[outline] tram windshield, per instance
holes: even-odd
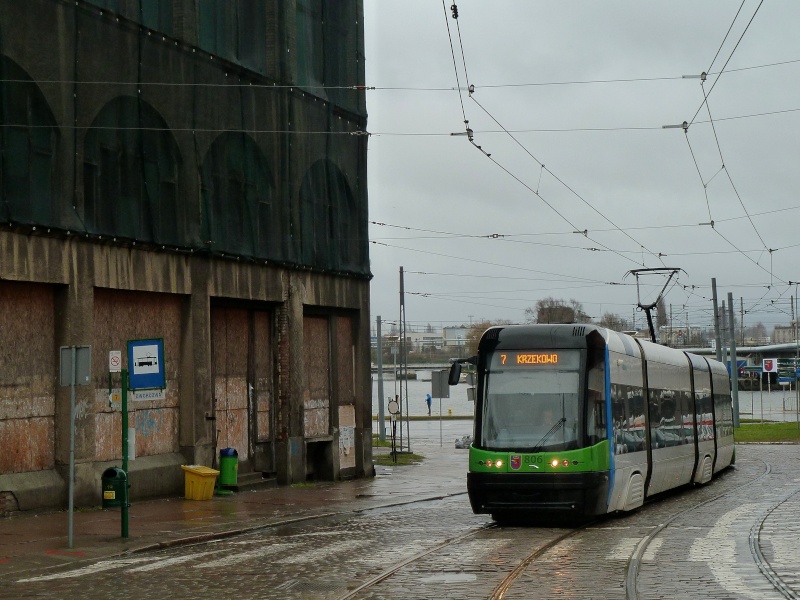
[[[480,445],[486,449],[528,451],[553,451],[577,448],[580,428],[580,352],[576,350],[553,351],[507,351],[494,353],[489,361],[483,398]]]

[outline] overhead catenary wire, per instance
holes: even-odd
[[[757,254],[752,254],[760,251],[751,249],[753,244],[747,242],[747,236],[744,238],[740,238],[732,233],[732,228],[722,227],[720,232],[714,232],[718,235],[710,236],[706,236],[707,238],[718,239],[722,244],[716,243],[712,243],[710,248],[706,247],[709,250],[703,250],[697,253],[698,255],[717,254],[733,254],[739,252],[749,252],[752,257],[758,259]],[[569,208],[575,205],[572,201],[567,204],[563,203],[563,198],[554,197],[552,194],[552,188],[546,182],[547,177],[541,178],[545,171],[540,167],[538,171],[539,179],[538,183],[535,177],[527,178],[524,179],[531,179],[531,187],[547,198],[547,200],[554,203],[557,208],[563,212],[568,217],[574,217]],[[711,191],[710,201],[706,207],[709,211],[711,216],[715,218],[717,228],[720,228],[722,223],[728,222],[732,223],[741,218],[754,219],[755,215],[753,212],[742,217],[731,215],[731,203],[728,203],[725,208],[721,211],[720,210],[716,203],[714,193],[714,187]],[[681,252],[672,252],[669,254],[673,256],[678,255],[688,255],[695,254],[691,251],[691,247],[686,245],[681,245],[680,248]],[[519,238],[515,240],[505,237],[509,234],[501,232],[498,236],[498,241],[517,243],[522,240],[527,238]],[[706,183],[710,183],[715,181],[719,182],[719,174],[724,169],[720,168],[710,178],[706,177]],[[511,163],[509,163],[504,159],[503,155],[498,152],[493,156],[506,166],[511,167]],[[776,246],[789,246],[786,242],[789,240],[777,239],[778,244],[776,244],[771,240],[771,245]],[[467,203],[459,205],[459,210],[464,210],[465,214],[472,208]],[[625,244],[616,244],[605,244],[610,248],[618,249],[621,246],[625,247]],[[469,51],[470,47],[467,43],[467,39],[465,38],[461,48]],[[676,289],[684,289],[683,286],[692,283],[691,281],[683,280],[680,288],[673,288]],[[454,232],[443,232],[439,231],[434,235],[445,235],[450,236]],[[685,225],[685,227],[691,227],[696,228],[700,226],[697,222]],[[689,291],[685,293],[690,296],[693,293],[698,294],[692,291],[696,288],[686,287]],[[663,229],[668,225],[656,225],[652,230]],[[768,292],[767,300],[775,295],[775,292]],[[613,211],[610,213],[606,213],[614,219],[617,215]],[[625,230],[632,234],[634,228],[630,228],[626,226]],[[609,229],[603,226],[602,231],[616,231],[613,229]],[[468,238],[472,237],[476,234],[468,233],[464,235]],[[713,126],[713,121],[719,121],[718,119],[714,119],[712,115],[708,115],[712,117],[710,122]],[[779,262],[776,254],[775,257],[775,265],[778,266]],[[735,174],[735,170],[733,173],[727,172],[726,175],[730,178],[731,174]],[[558,235],[567,235],[570,233],[565,231]],[[491,150],[485,142],[484,146],[487,150]],[[605,209],[605,203],[597,206]],[[734,245],[728,244],[726,240],[732,241]],[[653,242],[647,241],[648,245],[653,246]],[[582,227],[575,227],[576,230],[585,229]],[[744,271],[752,271],[749,267],[744,269]],[[596,232],[601,229],[596,228],[591,231]],[[697,221],[703,220],[701,212],[701,218],[695,220]],[[765,265],[763,259],[761,259],[761,265]],[[780,283],[778,285],[778,291],[781,291]],[[470,117],[475,118],[476,114],[472,114]],[[664,220],[672,220],[669,216]],[[761,222],[757,222],[756,225],[761,226]],[[724,143],[725,139],[723,134],[722,140]],[[476,74],[471,72],[470,75],[473,76]],[[468,107],[470,106],[466,105],[467,111],[469,113]],[[630,250],[622,250],[622,252],[627,252]],[[544,188],[541,188],[542,183],[544,183]],[[719,129],[720,132],[725,133],[723,130]],[[742,192],[744,192],[746,188],[742,188]],[[455,28],[453,28],[453,32],[455,35]],[[463,33],[467,30],[460,30]],[[732,163],[731,167],[736,168]],[[679,225],[671,227],[681,227]],[[724,243],[725,248],[721,248]],[[760,279],[758,275],[755,279]],[[456,42],[454,36],[454,45]],[[641,229],[650,229],[649,227]],[[634,237],[640,237],[635,234]],[[481,102],[485,99],[481,98]],[[717,112],[712,110],[709,112]],[[699,121],[695,121],[696,125]],[[550,159],[548,163],[554,159]],[[446,195],[447,191],[442,195]],[[709,218],[709,222],[713,219]],[[512,167],[512,170],[517,170]],[[791,210],[789,209],[781,209],[784,210]],[[536,212],[541,213],[541,210]],[[428,216],[433,216],[433,213]],[[549,220],[552,224],[552,219]],[[768,273],[762,270],[761,272]],[[670,248],[674,250],[677,248]],[[465,12],[465,16],[468,16]],[[499,150],[498,148],[493,150]],[[553,169],[557,171],[559,169]],[[477,237],[483,237],[482,235]],[[675,244],[671,245],[675,247]],[[741,264],[740,260],[739,264]],[[699,289],[699,287],[695,289]]]
[[[714,82],[708,92],[709,93],[704,94],[704,99],[700,106],[693,117],[689,122],[690,125],[694,123],[694,120],[698,115],[707,101],[708,97],[712,92],[714,88],[719,81],[727,66],[737,49],[763,4],[763,0],[761,0],[733,48],[723,66],[717,74]],[[712,66],[719,52],[719,49],[712,62]],[[736,17],[738,17],[739,12],[737,11]],[[727,39],[727,33],[724,39]]]
[[[479,102],[473,97],[473,89],[467,80],[469,91],[469,97],[482,110],[520,147],[540,166],[542,170],[546,169],[543,162],[539,160],[518,140]],[[495,159],[493,162],[510,175],[540,199],[575,230],[581,230],[559,211],[539,193],[538,188],[534,190]],[[548,173],[585,204],[588,206],[610,224],[615,227],[617,227],[615,223],[598,210],[567,184],[548,169]],[[469,142],[479,150],[491,160],[491,155],[474,142],[472,131],[467,125],[467,129]],[[643,249],[660,261],[660,256],[652,252],[643,245],[635,240],[623,230],[618,228],[623,233]],[[467,73],[466,61],[463,49],[463,41],[461,35],[460,26],[458,32],[460,45],[462,52],[463,68]],[[596,240],[591,240],[602,248],[611,252],[618,254],[628,261],[632,259],[614,251]],[[458,16],[458,10],[455,2],[451,8],[453,12],[453,17],[457,22]],[[448,35],[450,38],[451,54],[453,52],[452,47],[452,40],[448,23]],[[469,125],[465,115],[464,115],[465,124]],[[588,238],[588,234],[584,231],[584,235]],[[459,90],[459,97],[462,98],[461,93]],[[463,98],[462,101],[462,113],[463,111]]]
[[[160,81],[81,80],[72,79],[36,79],[36,85],[113,86],[167,87],[226,88],[244,87],[252,89],[309,91],[316,90],[383,91],[457,91],[455,86],[396,86],[362,85],[284,84],[275,82],[261,83],[253,81],[242,83],[226,82],[222,83],[204,82]],[[583,80],[575,80],[492,84],[469,84],[475,90],[484,89],[586,85],[599,85],[621,83],[672,81],[681,81],[685,76],[669,76]],[[726,74],[790,65],[800,63],[800,58],[736,68],[726,70]],[[23,84],[30,84],[31,80],[9,78],[1,80],[6,83]],[[708,69],[707,76],[714,76],[719,74]],[[462,87],[462,91],[468,91],[468,87]]]

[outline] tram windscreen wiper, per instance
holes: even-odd
[[[533,448],[533,453],[541,450],[545,442],[565,423],[567,419],[564,417],[558,420]]]

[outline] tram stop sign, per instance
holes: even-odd
[[[133,390],[146,389],[165,389],[164,347],[162,338],[128,341],[128,362],[130,370],[129,379],[129,389]]]

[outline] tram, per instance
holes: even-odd
[[[493,326],[480,339],[477,356],[452,364],[449,383],[458,383],[463,361],[477,366],[477,386],[473,442],[469,450],[468,495],[474,513],[490,513],[495,520],[502,521],[522,517],[537,518],[555,514],[586,516],[634,510],[652,496],[680,486],[705,483],[735,461],[730,380],[726,366],[717,361],[589,324]]]

